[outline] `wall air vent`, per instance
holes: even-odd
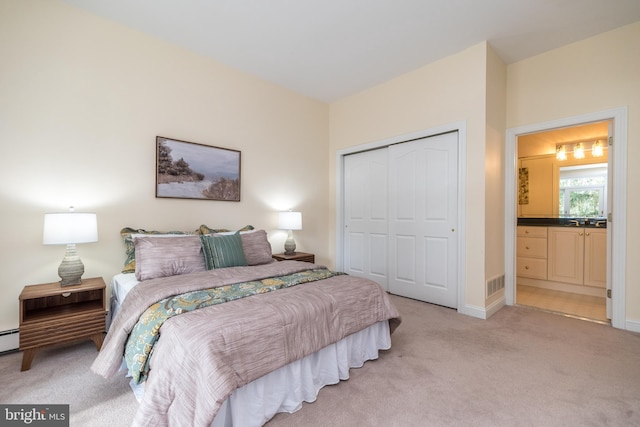
[[[504,274],[502,274],[486,281],[486,296],[487,298],[500,291],[504,289],[505,285],[505,278]]]

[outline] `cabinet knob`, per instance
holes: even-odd
[[[590,236],[590,234],[591,233],[587,232],[586,231],[585,236]]]
[[[525,230],[525,234],[529,234],[529,231],[527,230]]]
[[[583,232],[581,232],[580,231],[579,236],[583,236]]]
[[[525,246],[525,249],[529,250],[531,248],[529,246]]]
[[[529,266],[525,266],[525,270],[528,270],[529,268]]]

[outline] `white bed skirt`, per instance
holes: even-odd
[[[303,402],[312,402],[316,400],[319,390],[326,385],[334,384],[349,378],[349,369],[360,367],[368,360],[378,359],[378,351],[391,348],[391,341],[388,321],[382,321],[351,335],[304,358],[291,363],[256,380],[236,390],[223,404],[211,425],[215,427],[250,426],[262,426],[277,413],[282,412],[293,413],[301,408]],[[139,402],[144,392],[142,385],[136,385],[132,383],[131,386]]]

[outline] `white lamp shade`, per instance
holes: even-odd
[[[43,244],[48,245],[86,243],[98,241],[97,218],[95,213],[82,213],[68,212],[66,213],[46,213],[44,219]]]
[[[278,228],[285,230],[302,230],[302,216],[301,212],[285,211],[287,212],[279,212],[279,221]]]

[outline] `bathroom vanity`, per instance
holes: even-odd
[[[605,296],[607,260],[606,255],[607,237],[606,220],[602,218],[589,218],[588,220],[575,218],[519,218],[517,230],[517,250],[516,273],[520,284],[596,296]]]

